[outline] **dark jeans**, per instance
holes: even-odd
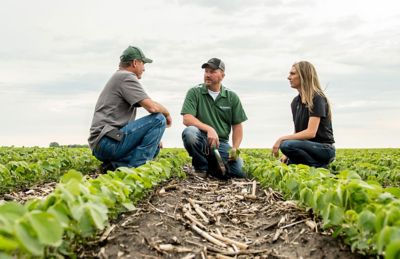
[[[202,170],[210,172],[212,174],[217,171],[217,162],[215,156],[212,152],[208,144],[207,137],[206,133],[201,131],[197,127],[189,126],[183,131],[182,136],[184,146],[187,151],[192,158],[192,164],[195,170]],[[230,145],[225,142],[220,142],[218,150],[228,170],[227,175],[229,177],[245,177],[245,175],[242,171],[243,161],[240,157],[235,161],[228,161]]]
[[[93,152],[94,156],[105,163],[111,163],[114,168],[121,167],[137,167],[146,163],[146,161],[151,160],[158,154],[160,141],[166,127],[166,120],[163,114],[159,113],[155,113],[130,122],[120,129],[124,134],[122,141],[117,141],[106,136],[102,137]]]
[[[306,140],[286,140],[281,143],[280,148],[281,152],[288,157],[290,164],[303,164],[316,167],[322,167],[326,168],[328,164],[334,160],[336,151],[334,145],[330,144],[319,143]]]

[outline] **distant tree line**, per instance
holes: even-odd
[[[86,144],[75,144],[61,145],[57,142],[51,142],[49,145],[49,147],[61,147],[76,148],[87,148],[90,147]]]

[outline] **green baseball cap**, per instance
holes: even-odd
[[[124,62],[131,61],[135,59],[143,61],[145,63],[152,63],[153,61],[152,59],[146,58],[144,54],[140,48],[132,46],[130,46],[126,49],[125,49],[120,57],[120,61]]]

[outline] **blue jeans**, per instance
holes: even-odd
[[[182,136],[184,146],[187,151],[192,158],[192,164],[195,170],[204,170],[214,175],[217,170],[218,165],[214,154],[210,150],[208,142],[206,133],[193,126],[189,126],[183,131]],[[223,160],[227,168],[227,177],[245,177],[245,173],[242,171],[243,161],[240,157],[235,161],[228,161],[230,145],[227,143],[221,141],[218,149]]]
[[[286,140],[281,143],[280,148],[281,152],[289,159],[288,164],[303,164],[316,167],[322,167],[326,168],[328,164],[334,160],[335,156],[335,147],[330,144],[319,143],[306,140]]]
[[[156,157],[159,151],[159,146],[161,139],[166,127],[166,120],[163,114],[159,113],[154,113],[136,120],[128,122],[129,123],[120,129],[124,134],[123,140],[119,141],[115,140],[106,136],[102,137],[96,146],[93,151],[94,156],[105,163],[111,163],[114,168],[121,167],[137,167],[146,163],[146,161],[151,160]]]

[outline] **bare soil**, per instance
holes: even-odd
[[[46,183],[42,183],[31,186],[28,188],[22,188],[19,190],[12,191],[8,193],[2,194],[0,194],[0,203],[6,201],[15,201],[20,203],[24,203],[30,200],[37,198],[41,198],[46,196],[53,192],[55,188],[57,183],[55,182],[48,182]]]
[[[298,208],[294,201],[285,201],[280,194],[270,189],[264,190],[254,181],[242,179],[221,180],[208,177],[204,178],[196,175],[189,169],[188,177],[184,180],[172,180],[155,189],[147,198],[140,203],[135,211],[123,214],[104,231],[99,238],[78,249],[77,254],[80,258],[233,258],[362,258],[362,256],[351,252],[348,246],[342,244],[340,240],[331,237],[331,231],[321,229],[321,222],[310,213]]]

